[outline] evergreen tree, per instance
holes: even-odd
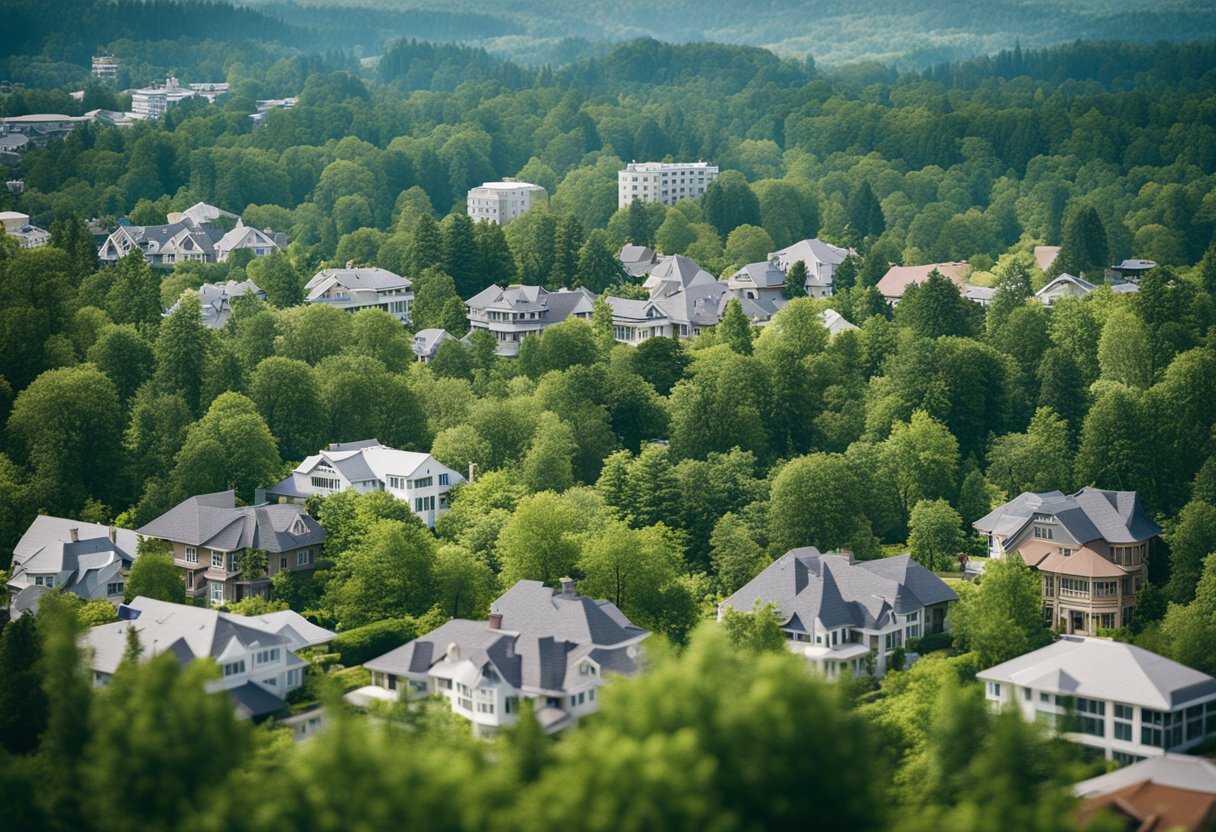
[[[716,328],[716,332],[721,342],[729,345],[732,350],[743,355],[750,355],[752,351],[752,328],[742,308],[741,302],[737,299],[732,298],[727,304],[721,323]]]
[[[644,203],[636,200],[629,204],[627,211],[628,225],[627,240],[634,245],[649,247],[654,247],[654,231],[650,225],[650,220]]]
[[[971,336],[973,331],[973,319],[976,313],[976,305],[963,297],[955,283],[934,269],[923,284],[908,286],[896,309],[896,321],[908,327],[917,334],[927,338],[935,338],[946,335]]]
[[[97,247],[85,221],[76,213],[65,218],[57,220],[50,226],[51,236],[50,245],[67,253],[70,264],[70,271],[74,285],[78,285],[95,271]]]
[[[47,716],[47,702],[41,679],[41,647],[35,616],[24,615],[0,629],[0,749],[10,754],[19,755],[30,754],[36,750],[39,736],[45,728]]]
[[[1081,371],[1069,352],[1059,347],[1053,347],[1044,354],[1037,371],[1039,386],[1038,406],[1051,408],[1068,423],[1071,442],[1075,443],[1088,408],[1088,400],[1085,381]]]
[[[1109,244],[1106,229],[1096,209],[1091,205],[1081,205],[1072,210],[1065,222],[1060,251],[1054,266],[1062,273],[1069,273],[1095,279],[1102,283],[1102,273],[1107,264]]]
[[[495,282],[501,285],[509,285],[516,282],[516,264],[501,226],[491,222],[477,222],[474,227],[474,234],[477,250],[477,292]]]
[[[447,304],[453,300],[464,309],[453,280],[449,275],[433,267],[425,270],[416,277],[414,285],[415,296],[412,306],[412,325],[417,330],[432,328],[447,328]]]
[[[446,252],[444,236],[441,231],[439,225],[430,213],[424,211],[417,218],[406,256],[410,276],[418,276],[431,267],[444,269]]]
[[[761,226],[761,220],[759,200],[742,174],[736,171],[725,171],[706,188],[702,203],[702,209],[706,220],[715,227],[721,239],[726,239],[733,230],[741,225]]]
[[[112,267],[112,285],[107,295],[105,307],[114,323],[128,323],[145,327],[154,325],[161,320],[162,309],[160,301],[160,279],[145,261],[142,249],[135,249]]]
[[[609,244],[606,233],[602,229],[597,229],[590,234],[580,250],[575,283],[595,293],[601,293],[624,281],[627,276],[621,263]]]
[[[806,264],[803,260],[798,260],[790,266],[786,276],[786,283],[783,294],[786,299],[792,300],[799,297],[806,297],[805,285],[808,273]],[[839,291],[842,287],[837,283],[835,288]]]
[[[879,237],[885,229],[885,221],[881,207],[868,182],[863,180],[857,188],[850,194],[848,204],[848,215],[849,223],[855,242],[859,243],[867,237]]]
[[[161,323],[154,347],[156,385],[161,392],[180,394],[193,412],[198,413],[200,409],[204,370],[212,336],[201,321],[201,307],[196,294],[186,292],[179,301],[177,309]]]
[[[552,266],[546,284],[548,288],[553,289],[572,286],[578,274],[583,233],[582,225],[574,214],[561,214],[557,220],[554,237]]]
[[[473,222],[465,212],[458,212],[447,216],[440,225],[443,253],[442,264],[445,272],[452,276],[458,295],[463,298],[471,297],[491,282],[478,274],[479,251],[476,243]]]

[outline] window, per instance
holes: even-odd
[[[237,555],[231,552],[228,556],[228,572],[235,573],[239,571],[237,560]]]
[[[1141,744],[1151,746],[1164,748],[1166,730],[1170,724],[1172,714],[1164,712],[1141,708]]]
[[[450,475],[447,473],[442,473],[438,475],[438,484],[441,486],[448,486],[450,483]]]
[[[1032,697],[1032,692],[1030,688],[1023,689],[1024,695],[1024,701],[1030,701]]]
[[[224,677],[227,677],[240,674],[246,671],[245,660],[241,660],[223,665],[223,671]]]
[[[297,553],[297,565],[300,566],[306,565],[310,563],[311,554],[310,550],[305,550]]]
[[[1186,725],[1186,739],[1189,741],[1200,739],[1204,736],[1203,722],[1204,710],[1204,705],[1196,705],[1186,709],[1185,713]]]
[[[1080,733],[1101,737],[1105,736],[1105,702],[1078,697],[1075,702],[1077,729]]]
[[[297,668],[288,671],[287,676],[287,682],[286,680],[287,687],[297,687],[301,682],[301,670]]]
[[[495,714],[495,706],[493,702],[489,702],[479,701],[477,704],[477,709],[478,713]]]
[[[340,480],[336,478],[317,476],[312,476],[310,480],[312,487],[324,491],[333,491],[340,490],[341,486]]]
[[[510,696],[505,698],[504,709],[507,714],[517,713],[519,708],[519,696]]]
[[[428,496],[426,497],[416,497],[414,510],[417,512],[430,511],[434,510],[435,506],[435,496]]]
[[[194,589],[194,572],[187,572],[185,578],[186,578],[185,583],[187,589]]]
[[[429,476],[416,479],[410,485],[415,489],[430,488],[433,484],[433,477]]]
[[[213,581],[210,584],[210,593],[211,603],[216,604],[221,604],[225,601],[224,594],[224,586],[223,582]]]
[[[406,480],[404,477],[393,475],[389,475],[387,479],[389,488],[396,490],[404,490],[406,486]]]
[[[1049,540],[1053,540],[1053,529],[1035,526],[1034,531],[1034,537],[1040,539]]]
[[[285,556],[280,556],[279,569],[284,570],[288,568],[288,558]]]
[[[255,664],[260,665],[278,661],[281,655],[280,648],[271,648],[263,650],[257,652],[255,658]]]
[[[1045,692],[1041,692],[1039,695],[1040,702],[1045,703],[1050,703],[1051,699],[1051,695]]]
[[[187,546],[184,550],[184,559],[186,563],[197,564],[198,562],[198,557],[196,548]]]
[[[215,569],[222,570],[224,569],[224,553],[213,551],[211,553],[211,567]]]
[[[1058,547],[1058,552],[1063,556],[1068,557],[1073,554],[1073,550],[1070,548],[1062,547]]]
[[[124,582],[112,582],[107,584],[107,595],[118,595],[123,594],[125,586]]]
[[[1108,581],[1093,581],[1093,593],[1095,597],[1113,597],[1117,595],[1118,591],[1118,582],[1113,580]]]
[[[1060,595],[1066,597],[1089,597],[1089,582],[1086,580],[1064,577],[1060,577]]]
[[[993,683],[989,682],[989,696],[1000,698],[1002,691],[1002,687],[1000,683]]]

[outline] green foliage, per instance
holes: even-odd
[[[911,513],[908,545],[913,559],[930,570],[945,571],[955,568],[958,562],[957,557],[964,550],[964,539],[961,527],[962,519],[949,503],[942,499],[933,500],[923,499],[916,503]]]
[[[117,620],[117,614],[115,606],[108,599],[95,599],[82,603],[77,610],[77,614],[83,626],[91,627],[109,623]]]
[[[785,635],[780,628],[782,623],[775,604],[767,604],[757,601],[751,611],[740,611],[728,606],[723,612],[720,624],[727,637],[736,648],[753,653],[772,652],[781,653],[786,651],[786,640]]]
[[[42,686],[42,671],[40,660],[42,650],[36,618],[32,615],[24,615],[4,627],[0,632],[0,749],[14,755],[29,754],[37,748],[38,739],[45,727],[47,716],[47,698]]]
[[[1043,625],[1039,576],[1027,567],[1018,553],[1014,552],[1002,559],[987,562],[978,586],[962,586],[959,600],[951,609],[948,619],[956,643],[973,651],[981,667],[990,667],[1038,648],[1050,642],[1051,634]]]
[[[409,618],[390,618],[341,632],[334,640],[331,646],[333,651],[339,654],[341,663],[348,667],[354,667],[390,651],[419,636],[415,622]]]
[[[182,574],[174,563],[172,555],[167,551],[148,550],[140,553],[132,566],[126,581],[124,601],[128,602],[141,596],[174,603],[185,603],[185,592]]]

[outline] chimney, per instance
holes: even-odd
[[[561,588],[561,595],[567,597],[573,597],[576,595],[575,580],[569,577],[565,577],[560,580]]]
[[[470,461],[469,466],[469,472],[467,480],[471,485],[474,481],[475,475],[475,471],[477,466],[475,462]]]
[[[116,526],[110,525],[107,530],[108,537],[111,543],[116,543]]]
[[[502,625],[502,613],[495,612],[491,612],[488,617],[489,621],[489,628],[492,630],[500,630]]]
[[[78,542],[79,538],[79,529],[74,527],[69,529],[69,536],[71,542]]]

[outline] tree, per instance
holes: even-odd
[[[124,600],[127,603],[140,596],[173,603],[185,603],[185,592],[182,573],[174,563],[172,555],[165,546],[157,547],[146,545],[144,551],[139,554],[132,566],[126,582]]]
[[[446,216],[440,225],[443,247],[442,269],[453,278],[457,294],[463,297],[470,297],[489,284],[489,280],[482,280],[478,272],[478,252],[472,219],[463,210]]]
[[[867,536],[872,537],[864,503],[864,496],[855,467],[843,455],[818,453],[794,459],[781,468],[773,478],[769,508],[770,527],[769,533],[772,544],[782,551],[802,546],[815,546],[824,551],[842,547],[857,549],[864,544]]]
[[[623,266],[610,246],[605,232],[597,229],[590,234],[580,250],[577,269],[575,274],[576,284],[596,293],[600,293],[624,281],[627,277]]]
[[[957,286],[934,268],[923,284],[908,286],[896,310],[896,321],[923,337],[934,338],[948,335],[969,336],[973,333],[972,320],[978,306],[962,296]]]
[[[447,544],[438,547],[434,567],[435,586],[440,609],[452,618],[462,618],[478,620],[484,617],[497,590],[496,578],[490,565],[482,558],[458,545]]]
[[[212,336],[201,321],[201,309],[197,295],[187,293],[182,295],[176,310],[164,319],[160,326],[154,348],[156,385],[162,393],[180,393],[193,413],[199,412],[204,370]]]
[[[1027,491],[1039,492],[1055,490],[1069,491],[1073,475],[1073,458],[1070,448],[1069,426],[1050,408],[1038,408],[1025,434],[1006,434],[993,442],[989,455],[988,480],[1009,495],[1015,495]]]
[[[557,219],[554,234],[554,243],[551,269],[546,280],[546,286],[552,289],[575,286],[580,260],[580,251],[583,244],[583,229],[577,217],[570,214],[562,214]]]
[[[885,229],[885,221],[881,207],[868,181],[863,181],[850,194],[848,202],[848,215],[850,231],[855,242],[859,243],[867,237],[879,237]]]
[[[729,263],[737,267],[750,263],[765,262],[769,252],[774,251],[776,247],[768,232],[757,226],[744,224],[733,229],[727,237],[724,252],[724,256]]]
[[[42,685],[40,658],[42,652],[35,615],[24,615],[0,629],[0,749],[10,754],[19,755],[30,754],[36,750],[39,736],[45,728],[47,716],[47,701]]]
[[[642,342],[632,351],[630,364],[634,372],[651,384],[659,394],[665,396],[669,394],[673,386],[682,378],[690,360],[682,343],[675,338],[651,338]]]
[[[779,615],[779,611],[775,604],[757,600],[751,611],[740,611],[728,606],[723,613],[720,624],[727,637],[736,648],[752,653],[774,652],[779,653],[787,650],[787,640],[781,628],[783,622]]]
[[[702,209],[706,220],[715,227],[721,238],[725,238],[736,228],[742,225],[761,226],[760,202],[743,175],[736,171],[725,171],[709,185],[702,200]]]
[[[77,611],[78,616],[83,626],[92,627],[114,622],[117,618],[116,608],[109,600],[102,598],[87,601],[80,605]]]
[[[446,305],[453,298],[460,304],[460,297],[456,291],[455,285],[451,277],[438,269],[431,268],[419,273],[415,280],[415,296],[412,308],[412,322],[415,329],[438,328],[445,328]]]
[[[1185,605],[1194,599],[1196,588],[1203,573],[1204,563],[1208,555],[1216,551],[1216,507],[1202,500],[1192,500],[1180,512],[1171,531],[1166,537],[1169,548],[1170,578],[1165,590],[1171,601]]]
[[[1154,442],[1155,420],[1149,409],[1146,395],[1141,391],[1114,385],[1099,395],[1085,418],[1080,446],[1076,458],[1076,479],[1078,483],[1119,490],[1136,490],[1151,512],[1156,508],[1158,457]]]
[[[950,611],[948,618],[956,644],[974,651],[980,667],[990,667],[1029,652],[1050,642],[1051,634],[1043,625],[1040,582],[1038,576],[1025,565],[1019,553],[1011,552],[1005,558],[990,561],[986,566],[978,587],[962,586],[959,600]]]
[[[692,229],[692,225],[683,212],[673,207],[667,209],[664,220],[655,233],[653,246],[666,255],[684,254],[688,246],[692,244],[697,238],[696,232]]]
[[[805,286],[808,275],[807,266],[803,260],[798,260],[791,265],[786,276],[786,284],[782,294],[788,300],[806,296],[806,290]],[[849,288],[837,285],[837,289]]]
[[[681,551],[669,529],[663,526],[634,529],[619,521],[610,521],[590,536],[583,545],[576,566],[585,575],[581,583],[584,593],[592,597],[604,597],[618,606],[632,622],[642,627],[661,628],[666,605],[665,591],[681,571],[683,560]]]
[[[442,268],[445,256],[444,239],[438,223],[429,212],[423,212],[418,217],[414,226],[412,239],[407,251],[407,258],[410,276],[420,276],[429,268]]]
[[[909,517],[913,507],[922,500],[944,498],[953,496],[959,457],[958,442],[946,427],[923,411],[915,411],[909,422],[897,422],[883,445],[885,469],[896,490],[905,519]]]
[[[1066,218],[1063,230],[1060,251],[1052,268],[1058,273],[1095,276],[1107,265],[1109,244],[1105,227],[1096,209],[1091,205],[1081,205],[1071,210]]]
[[[228,392],[216,398],[204,416],[189,429],[184,445],[176,457],[172,477],[176,499],[181,500],[194,494],[234,489],[242,500],[252,501],[255,488],[274,481],[280,471],[282,463],[275,440],[253,401],[238,393]]]
[[[250,386],[250,394],[271,433],[276,437],[284,456],[289,460],[301,459],[319,448],[324,438],[321,402],[314,370],[305,362],[273,355],[261,362],[253,374]]]
[[[1103,327],[1098,349],[1098,360],[1102,379],[1142,389],[1150,387],[1153,377],[1152,353],[1147,330],[1140,317],[1128,310],[1116,309],[1109,314]]]
[[[752,351],[752,333],[751,326],[738,299],[732,298],[727,304],[721,323],[717,327],[716,331],[720,339],[736,352],[745,355],[750,355]]]
[[[715,523],[708,542],[710,547],[709,557],[715,573],[719,590],[724,596],[732,594],[757,575],[769,562],[745,521],[735,514],[728,511]]]
[[[90,364],[44,372],[16,397],[8,422],[8,433],[14,448],[33,471],[32,485],[43,507],[69,516],[91,497],[106,501],[118,495],[118,482],[113,473],[120,467],[124,415],[115,386],[108,377]]]
[[[552,491],[561,492],[572,486],[574,481],[572,459],[577,447],[574,432],[570,425],[551,412],[545,411],[537,416],[537,428],[523,462],[521,481],[532,492]]]
[[[150,346],[132,324],[106,326],[101,330],[95,342],[88,349],[87,360],[105,373],[113,381],[121,402],[129,402],[144,381],[151,376],[154,365],[154,356]]]
[[[653,247],[655,230],[651,226],[645,202],[633,200],[626,209],[627,215],[628,241],[635,245],[649,247]]]
[[[267,256],[258,258],[251,262],[247,268],[248,277],[260,288],[267,293],[267,301],[280,308],[292,307],[303,302],[303,281],[286,254],[276,250]]]
[[[507,285],[516,282],[516,264],[502,228],[499,224],[491,222],[479,222],[474,225],[474,236],[477,254],[477,285],[479,290],[493,283]]]
[[[1038,406],[1050,408],[1068,422],[1070,442],[1074,442],[1080,431],[1088,406],[1087,384],[1080,367],[1068,351],[1060,347],[1052,347],[1044,353],[1036,372],[1039,387]]]
[[[160,279],[146,262],[142,249],[135,249],[111,267],[113,272],[110,276],[112,283],[106,299],[105,308],[114,322],[120,324],[151,325],[160,321],[162,310],[160,299]]]
[[[499,535],[497,548],[502,567],[501,578],[504,585],[510,586],[519,580],[539,580],[552,587],[563,577],[571,574],[578,559],[579,547],[573,535],[582,530],[582,518],[554,492],[539,492],[521,501]]]
[[[962,518],[949,503],[942,499],[931,500],[925,499],[916,503],[911,514],[908,545],[913,559],[928,569],[935,571],[949,571],[957,565],[957,555],[964,551],[965,542],[961,528]]]
[[[436,545],[430,531],[420,524],[386,519],[372,522],[368,527],[365,538],[343,554],[333,568],[322,604],[332,610],[339,629],[350,629],[384,619],[425,613],[434,598],[434,573],[436,557]]]

